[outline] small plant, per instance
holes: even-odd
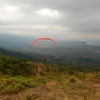
[[[60,76],[56,79],[59,81],[65,81],[66,79],[66,77],[62,75],[63,76]]]
[[[79,80],[76,76],[72,76],[69,78],[69,82],[74,83],[78,81]]]
[[[93,79],[96,75],[92,73],[87,73],[85,76],[85,81],[92,81]]]
[[[77,76],[80,80],[84,80],[85,78],[85,74],[81,72],[77,72],[76,74],[75,72],[76,78]]]
[[[36,79],[37,84],[38,83],[45,83],[49,81],[55,80],[57,79],[53,76],[43,76],[45,77],[42,76]]]

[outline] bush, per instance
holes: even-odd
[[[92,81],[97,83],[98,82],[99,84],[100,80],[100,75],[96,75],[96,77],[95,75],[93,79],[92,77]]]
[[[36,85],[36,81],[35,83],[34,79],[30,78],[26,78],[21,76],[18,76],[14,77],[7,77],[9,78],[5,77],[2,77],[0,80],[0,91],[4,93],[16,93],[20,90],[24,89],[26,87],[34,87]]]
[[[85,81],[92,81],[92,79],[97,75],[92,73],[87,73],[85,76]]]
[[[74,83],[78,81],[79,80],[76,76],[72,76],[69,78],[69,82]]]
[[[56,80],[56,77],[52,76],[47,76],[43,77],[44,76],[40,77],[37,79],[36,80],[37,83],[45,83],[49,81]]]
[[[81,72],[77,72],[76,74],[75,72],[76,78],[77,76],[80,80],[84,80],[85,78],[85,74]]]
[[[65,81],[66,79],[66,77],[64,76],[60,76],[56,79],[59,81]]]

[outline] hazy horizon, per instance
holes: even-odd
[[[42,38],[41,37],[37,37],[28,35],[24,35],[20,34],[21,35],[16,34],[4,33],[6,34],[3,33],[1,34],[0,35],[0,47],[2,47],[2,44],[5,48],[6,46],[9,47],[9,45],[12,45],[12,43],[15,48],[17,43],[17,45],[21,45],[19,47],[23,44],[24,45],[26,45],[26,49],[28,45],[29,47],[30,45],[30,43],[36,39],[38,38]],[[100,40],[94,39],[83,40],[73,39],[65,39],[52,38],[55,42],[57,43],[55,44],[60,46],[59,42],[60,43],[62,44],[63,42],[64,44],[67,43],[67,44],[72,42],[73,44],[75,41],[75,44],[79,42],[82,43],[80,42],[84,42],[85,44],[85,41],[87,45],[91,45],[100,46]],[[43,46],[44,45],[49,43],[53,44],[49,41],[47,41],[43,40],[45,41],[41,41],[37,44],[41,44],[41,42]],[[48,37],[50,38],[52,37]]]

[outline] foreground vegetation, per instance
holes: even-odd
[[[11,99],[20,100],[100,100],[100,73],[99,75],[98,71],[87,71],[86,67],[84,72],[83,70],[82,72],[81,68],[79,69],[68,66],[63,66],[55,64],[51,65],[47,64],[43,64],[42,62],[31,62],[24,59],[19,59],[11,57],[4,55],[1,54],[0,57],[0,100],[13,100]]]

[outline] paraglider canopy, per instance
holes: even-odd
[[[31,42],[30,46],[34,45],[37,41],[42,40],[49,40],[55,43],[55,41],[53,39],[49,38],[39,38],[37,39],[32,42]]]

